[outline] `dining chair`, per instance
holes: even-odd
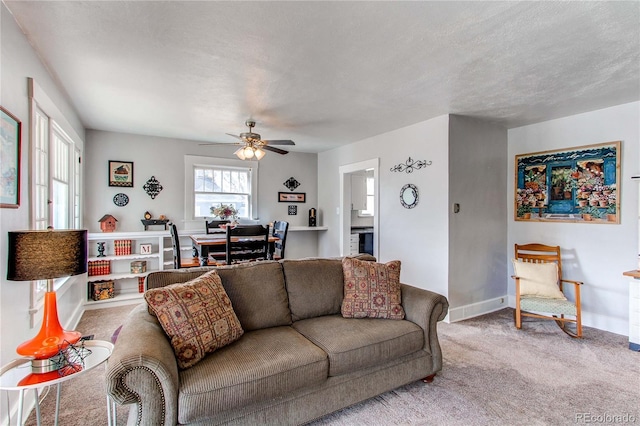
[[[515,325],[517,329],[522,329],[522,316],[554,321],[568,335],[575,338],[582,338],[580,287],[583,282],[563,279],[562,272],[562,263],[560,247],[533,243],[521,245],[515,244],[515,259],[513,259],[515,284],[516,308],[514,314]],[[566,299],[563,283],[572,284],[574,288],[573,301]],[[566,315],[574,318],[565,318]],[[574,325],[569,328],[570,323]]]
[[[169,224],[172,243],[174,269],[180,269],[184,268],[197,267],[201,266],[199,257],[195,256],[193,257],[183,258],[181,254],[180,244],[178,232],[175,224],[171,223]],[[207,263],[208,266],[215,266],[219,263],[212,259],[209,259]]]
[[[214,233],[213,230],[220,230],[219,226],[222,224],[227,224],[231,222],[230,220],[213,220],[209,221],[205,219],[205,228],[206,234],[210,234]]]
[[[267,260],[269,252],[269,245],[268,241],[269,235],[269,226],[255,225],[240,225],[233,228],[227,226],[226,233],[226,264],[229,265],[245,261],[256,260]]]
[[[209,256],[219,262],[224,262],[226,257],[226,251],[224,246],[211,246],[209,249]],[[209,221],[205,220],[205,226],[206,234],[215,234],[214,230],[223,231],[218,227],[223,224],[228,224],[232,222],[228,220],[213,220]]]
[[[285,255],[285,247],[289,224],[287,221],[273,221],[273,236],[277,237],[280,239],[274,243],[275,251],[274,249],[273,258],[275,260],[284,259]]]

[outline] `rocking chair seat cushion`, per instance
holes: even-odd
[[[537,263],[520,261],[513,259],[514,272],[520,281],[520,295],[541,298],[567,300],[563,293],[560,290],[558,286],[558,268],[557,264],[552,262],[546,263]]]
[[[568,315],[572,316],[576,316],[577,312],[576,305],[572,302],[567,300],[533,297],[521,297],[520,302],[520,306],[522,310],[530,312],[537,312]]]

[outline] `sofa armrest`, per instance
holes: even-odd
[[[137,425],[176,425],[177,421],[178,388],[179,384],[178,369],[173,349],[157,318],[148,313],[147,304],[143,303],[132,311],[126,319],[120,332],[112,355],[108,361],[106,375],[106,386],[108,395],[118,404],[137,404],[131,409],[137,409]]]
[[[432,359],[432,374],[440,371],[442,367],[442,354],[437,335],[437,322],[442,320],[446,317],[449,305],[445,296],[423,289],[422,289],[405,284],[401,284],[401,297],[406,319],[420,326],[424,331],[424,346],[423,350],[431,355]]]

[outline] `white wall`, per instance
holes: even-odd
[[[155,218],[163,214],[176,223],[178,229],[196,229],[204,232],[204,220],[196,222],[185,222],[184,206],[185,190],[184,155],[195,155],[238,159],[233,154],[236,146],[201,146],[195,141],[88,130],[86,139],[85,167],[87,172],[85,182],[85,223],[91,232],[100,232],[98,220],[105,214],[112,214],[118,221],[117,231],[140,231],[144,229],[140,221],[148,210]],[[258,185],[259,189],[258,210],[259,222],[264,224],[277,220],[288,220],[291,226],[308,226],[308,209],[317,206],[318,175],[316,154],[290,152],[285,155],[269,152],[258,164]],[[286,257],[317,256],[317,231],[288,233]],[[134,188],[108,187],[108,160],[134,161]],[[290,192],[283,184],[289,177],[294,177],[301,185],[294,191],[306,193],[306,203],[297,203],[298,215],[288,216],[287,203],[278,203],[277,192]],[[143,184],[153,175],[164,188],[155,199],[151,199],[143,189]],[[112,201],[115,194],[122,192],[129,196],[129,204],[118,208]]]
[[[638,185],[629,178],[638,172],[640,161],[639,135],[640,103],[635,102],[514,129],[508,131],[509,147],[508,212],[509,216],[508,243],[507,252],[512,256],[514,243],[542,242],[552,245],[560,245],[564,254],[571,260],[563,262],[563,274],[569,279],[585,281],[581,291],[584,325],[626,335],[628,331],[628,280],[620,274],[637,266],[638,240]],[[621,191],[621,224],[553,223],[513,221],[514,167],[514,157],[518,154],[607,142],[622,140]],[[509,294],[514,295],[514,283],[509,279]]]
[[[448,116],[443,116],[360,141],[356,143],[318,154],[318,171],[319,181],[318,198],[322,223],[330,228],[320,236],[319,256],[340,256],[339,215],[335,212],[340,205],[339,192],[339,167],[375,158],[380,158],[379,194],[380,202],[379,260],[383,262],[398,259],[402,260],[401,281],[447,295],[448,267]],[[419,204],[413,209],[404,209],[400,203],[399,196],[402,186],[408,183],[416,185],[419,191]],[[390,168],[409,159],[432,161],[432,165],[409,174],[402,172],[391,172]]]
[[[7,239],[9,231],[30,229],[30,201],[28,181],[30,173],[29,164],[29,104],[27,78],[32,77],[54,102],[80,137],[84,138],[84,130],[76,113],[68,101],[64,92],[57,86],[20,30],[3,2],[0,6],[1,31],[0,40],[1,67],[0,78],[0,104],[22,121],[22,147],[20,178],[21,185],[20,198],[20,207],[16,209],[0,208],[0,366],[17,357],[15,349],[19,344],[35,336],[40,327],[42,313],[37,314],[35,327],[30,328],[29,303],[30,283],[6,281],[7,255]],[[65,328],[75,328],[75,314],[84,294],[82,287],[77,284],[58,296],[58,308],[60,320]],[[0,413],[5,416],[7,412],[4,392],[1,397]],[[0,418],[0,423],[5,424],[4,416]]]
[[[449,219],[449,286],[450,320],[457,320],[504,307],[507,301],[500,302],[506,292],[507,255],[505,248],[507,237],[507,212],[505,208],[507,185],[507,132],[505,128],[488,122],[466,117],[451,115],[449,125],[449,149],[450,157],[449,184],[450,188]],[[459,213],[452,212],[454,202],[460,205]]]

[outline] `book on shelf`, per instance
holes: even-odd
[[[111,262],[108,260],[99,260],[95,261],[89,261],[87,269],[88,276],[107,275],[111,273]]]
[[[125,255],[130,255],[131,253],[131,249],[132,241],[130,240],[114,240],[114,252],[116,256]]]

